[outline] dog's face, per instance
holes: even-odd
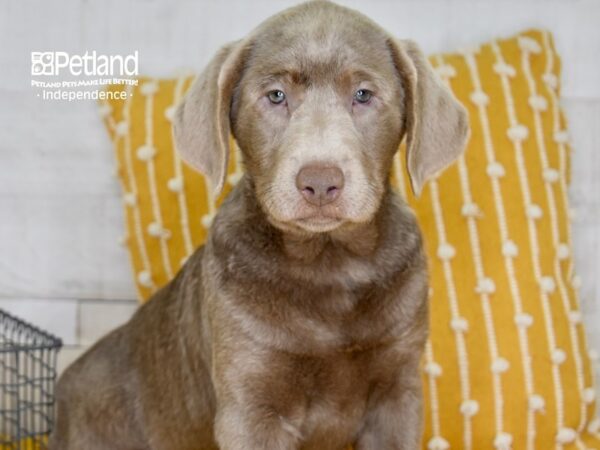
[[[304,4],[274,16],[256,29],[248,38],[225,47],[213,60],[196,82],[178,112],[174,127],[177,146],[185,159],[208,176],[218,191],[222,186],[227,163],[228,139],[231,129],[242,151],[247,171],[254,183],[258,200],[272,223],[284,230],[314,233],[331,231],[346,224],[368,222],[376,213],[386,186],[393,157],[403,136],[407,132],[408,166],[414,191],[418,192],[426,178],[444,167],[462,151],[467,132],[466,113],[448,91],[439,83],[425,59],[412,43],[396,41],[370,20],[351,10],[326,2],[317,1]]]
[[[396,72],[385,34],[364,20],[339,21],[340,8],[334,7],[315,17],[306,14],[274,21],[255,36],[247,65],[234,96],[232,115],[234,133],[244,154],[247,168],[255,183],[258,199],[273,222],[281,227],[302,229],[316,232],[329,231],[347,222],[364,222],[369,220],[377,209],[385,186],[392,157],[397,149],[402,132],[404,113],[404,93],[401,81]]]

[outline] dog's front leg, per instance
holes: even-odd
[[[300,436],[293,426],[271,409],[267,407],[251,407],[231,404],[221,408],[217,413],[215,424],[215,434],[220,450],[295,450],[299,449]]]
[[[422,392],[421,379],[418,372],[419,364],[418,358],[416,358],[403,368],[402,375],[394,386],[380,397],[376,403],[372,405],[367,413],[364,424],[356,443],[355,450],[416,450],[421,448],[422,422]]]

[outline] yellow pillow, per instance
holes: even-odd
[[[423,369],[426,402],[424,447],[432,450],[455,449],[600,449],[599,423],[595,416],[595,385],[581,315],[573,266],[567,190],[570,152],[565,121],[559,106],[560,61],[549,33],[535,30],[458,53],[432,56],[431,63],[469,111],[472,132],[466,155],[427,186],[418,200],[410,194],[402,156],[396,156],[392,180],[417,213],[424,234],[431,267],[431,338],[427,345]],[[140,79],[137,87],[112,86],[112,90],[128,90],[127,98],[101,106],[116,151],[127,220],[127,242],[141,300],[146,299],[173,276],[186,258],[202,243],[218,204],[211,203],[203,178],[182,163],[173,149],[170,123],[175,105],[191,83],[192,75],[169,80]],[[228,183],[231,187],[239,178],[241,170],[237,151],[231,161]]]

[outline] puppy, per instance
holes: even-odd
[[[49,446],[53,450],[290,450],[300,449],[341,450],[352,444],[356,450],[413,450],[420,447],[422,405],[419,363],[427,333],[428,314],[426,261],[415,217],[389,185],[391,162],[404,135],[407,143],[407,165],[413,190],[418,194],[427,178],[452,162],[463,150],[468,130],[466,112],[436,78],[429,64],[413,42],[396,40],[363,15],[328,2],[316,1],[296,6],[265,21],[246,38],[223,47],[197,79],[177,111],[173,136],[184,160],[207,176],[216,194],[224,185],[232,132],[243,154],[246,173],[219,210],[205,245],[197,250],[177,275],[124,325],[101,340],[64,373],[57,388],[57,424]]]

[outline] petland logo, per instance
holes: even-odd
[[[31,76],[58,76],[62,74],[66,71],[73,76],[137,76],[139,59],[138,51],[126,56],[118,55],[110,55],[97,54],[96,51],[86,52],[82,55],[75,54],[71,55],[66,52],[57,51],[55,52],[31,52]]]

